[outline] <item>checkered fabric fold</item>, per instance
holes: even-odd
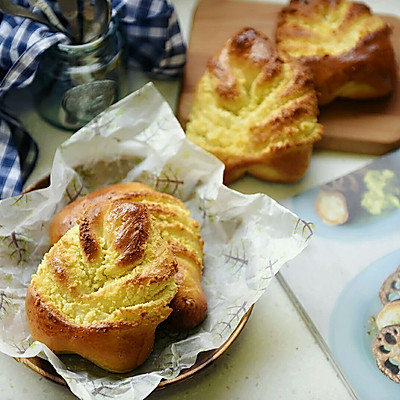
[[[118,18],[120,26],[125,34],[128,62],[132,66],[138,66],[145,72],[158,79],[173,79],[181,76],[186,59],[186,47],[182,37],[175,10],[172,4],[167,0],[113,0],[112,5],[113,16]],[[54,33],[46,26],[28,19],[13,16],[5,14],[0,11],[0,101],[9,90],[25,87],[32,82],[36,72],[41,54],[50,47],[58,43],[68,43],[69,39],[61,32]],[[21,192],[23,185],[36,163],[38,152],[37,147],[30,135],[23,128],[19,122],[6,111],[0,109],[0,199],[16,195]],[[12,0],[17,4],[30,8],[28,0]],[[57,3],[53,0],[46,0],[57,13]]]

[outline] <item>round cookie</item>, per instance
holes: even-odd
[[[379,297],[383,305],[389,302],[400,299],[400,265],[396,271],[390,275],[384,282],[381,287],[379,291]]]
[[[376,364],[385,376],[397,383],[400,383],[400,325],[394,325],[385,327],[379,331],[372,344],[372,349]]]

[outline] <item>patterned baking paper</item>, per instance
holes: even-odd
[[[1,201],[0,208],[0,351],[12,357],[41,357],[48,360],[65,380],[74,394],[83,400],[110,398],[121,400],[144,399],[156,388],[161,380],[177,377],[182,369],[193,365],[199,352],[220,347],[230,336],[245,314],[267,289],[269,283],[282,265],[297,255],[306,247],[311,236],[310,227],[291,212],[264,194],[245,195],[231,190],[222,184],[223,164],[213,156],[188,141],[179,123],[168,105],[150,82],[108,109],[72,136],[57,149],[51,172],[51,186]],[[100,187],[124,181],[140,181],[158,190],[176,196],[185,202],[195,219],[199,221],[205,246],[203,285],[208,301],[208,316],[198,328],[178,335],[165,329],[158,331],[153,353],[143,366],[129,374],[120,375],[107,373],[78,356],[56,356],[45,345],[33,341],[27,327],[24,302],[31,275],[36,269],[49,246],[48,228],[50,219],[68,203]]]

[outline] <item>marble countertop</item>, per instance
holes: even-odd
[[[222,400],[272,399],[291,399],[302,400],[321,399],[344,400],[353,398],[347,390],[342,380],[278,281],[274,279],[263,296],[256,304],[246,327],[231,347],[221,358],[189,380],[153,393],[147,398],[154,400],[181,399],[202,400],[206,398]],[[310,167],[305,177],[298,184],[288,185],[267,183],[251,178],[245,178],[230,186],[244,193],[263,192],[278,200],[331,180],[364,165],[374,158],[370,156],[326,151],[319,151],[314,153]],[[34,400],[51,399],[64,400],[76,398],[68,389],[44,378],[7,356],[0,354],[0,383],[2,400],[27,399]],[[19,111],[21,119],[39,145],[40,155],[38,163],[27,183],[31,184],[49,173],[55,150],[70,134],[49,126],[36,115],[29,101],[29,89],[25,105]],[[185,39],[189,39],[191,23],[197,0],[173,0],[176,8]],[[376,12],[400,16],[399,0],[367,0],[367,4]],[[179,82],[155,82],[156,86],[174,109],[179,93]],[[136,75],[131,80],[132,89],[147,81],[145,77]],[[10,102],[17,104],[20,93]],[[274,1],[281,4],[287,1]]]

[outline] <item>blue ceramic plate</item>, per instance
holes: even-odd
[[[400,386],[383,375],[376,365],[371,349],[371,345],[374,335],[369,333],[371,326],[369,319],[377,314],[383,306],[380,302],[378,295],[379,289],[386,278],[395,271],[400,263],[400,250],[396,250],[371,264],[349,282],[340,295],[336,303],[330,319],[328,344],[333,354],[349,382],[361,400],[377,399],[382,400],[391,400],[400,398]]]

